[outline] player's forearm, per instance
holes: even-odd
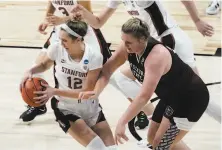
[[[94,28],[98,29],[99,28],[103,25],[103,24],[99,18],[100,17],[98,17],[94,15],[89,11],[85,9],[83,13],[83,18],[88,24]]]
[[[126,124],[136,116],[142,109],[147,103],[147,101],[151,98],[144,98],[136,97],[135,99],[129,106],[121,118],[120,121],[121,124],[124,125]]]
[[[105,73],[102,71],[98,80],[95,86],[94,90],[97,95],[100,95],[101,93],[107,85],[109,83],[110,75],[109,75],[106,73]]]
[[[50,68],[48,67],[42,63],[40,63],[36,65],[30,69],[30,72],[33,74],[41,73],[44,72]]]
[[[71,98],[78,99],[79,94],[80,93],[74,90],[67,90],[55,89],[53,94],[59,96],[61,96]]]
[[[183,3],[190,15],[194,23],[198,22],[200,19],[198,13],[198,11],[194,2],[192,1],[186,1],[182,0],[181,2]]]
[[[71,20],[72,16],[65,16],[60,18],[62,19],[61,24],[65,23]]]
[[[49,0],[48,3],[48,4],[46,12],[45,19],[48,15],[49,17],[49,14],[54,14],[55,10],[55,7],[53,5],[51,0]]]

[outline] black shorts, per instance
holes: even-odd
[[[54,112],[56,119],[56,120],[59,124],[59,125],[66,134],[67,132],[70,127],[70,122],[69,124],[70,120],[72,122],[78,121],[77,120],[82,118],[76,115],[72,114],[65,115],[65,114],[61,112],[61,110],[57,107],[58,101],[54,96],[51,100],[51,106],[54,111]],[[106,121],[106,119],[102,111],[102,109],[99,113],[98,117],[95,119],[97,119],[95,123],[96,124],[100,123],[101,122]]]
[[[181,95],[180,97],[176,96],[175,97],[168,100],[166,99],[161,99],[157,105],[153,114],[152,120],[158,123],[161,123],[162,119],[163,116],[167,118],[172,122],[170,123],[176,124],[179,129],[188,131],[189,130],[190,130],[194,123],[195,123],[200,119],[207,107],[209,102],[209,93],[207,88],[204,83],[202,84],[203,83],[195,85],[194,85],[187,90],[185,94]]]

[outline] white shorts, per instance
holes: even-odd
[[[79,103],[78,100],[71,99],[67,98],[65,100],[63,97],[60,101],[60,97],[56,96],[54,97],[58,100],[59,100],[57,108],[58,107],[61,111],[62,109],[65,115],[72,114],[73,114],[85,120],[87,120],[91,118],[93,118],[93,116],[96,116],[101,110],[101,108],[99,104],[99,100],[84,100]]]
[[[73,100],[69,101],[67,100],[63,101],[59,101],[57,98],[53,97],[51,100],[52,109],[54,110],[54,113],[57,121],[64,132],[67,132],[71,125],[70,126],[70,121],[73,122],[78,121],[76,120],[80,119],[84,120],[86,124],[90,127],[91,127],[97,124],[98,123],[106,120],[101,107],[99,104],[98,100],[93,101],[95,102],[89,100],[88,102],[86,101],[85,101],[81,103],[73,103]]]

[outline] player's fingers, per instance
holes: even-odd
[[[208,24],[207,24],[206,28],[209,30],[213,31],[214,30],[213,26],[212,26]]]
[[[118,145],[118,143],[117,136],[115,134],[114,140],[116,145]]]
[[[22,87],[20,83],[19,88],[20,92],[22,92]]]
[[[47,104],[48,98],[44,98],[38,101],[35,101],[35,103],[42,105],[44,105],[46,102]]]
[[[205,35],[209,37],[211,37],[213,34],[213,32],[207,32],[209,31],[205,32]]]
[[[53,14],[51,13],[47,13],[47,16],[53,16]]]
[[[129,140],[127,136],[124,134],[123,133],[122,138],[126,141],[128,141]]]
[[[41,103],[45,98],[46,100],[47,96],[45,93],[44,95],[32,98],[37,101],[35,102],[37,103]]]
[[[117,136],[117,141],[118,143],[123,144],[122,139],[121,141],[121,136]]]
[[[32,93],[37,94],[45,94],[47,92],[43,91],[35,91]]]
[[[78,98],[80,101],[82,97],[84,92],[80,92]]]
[[[41,82],[41,85],[47,88],[48,86],[49,88],[49,85],[45,83]]]

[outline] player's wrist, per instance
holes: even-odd
[[[194,23],[197,24],[201,19],[198,17],[194,19]]]
[[[72,18],[72,16],[67,16],[62,18],[62,23],[65,23],[71,20]]]
[[[53,88],[52,93],[54,95],[58,95],[58,91],[60,91],[56,88]]]

